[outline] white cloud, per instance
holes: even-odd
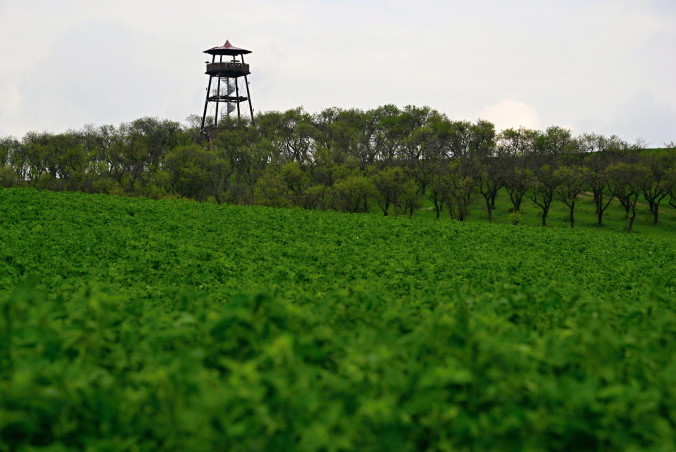
[[[480,117],[494,123],[497,130],[501,130],[509,128],[516,128],[523,127],[537,130],[542,127],[540,116],[536,108],[523,102],[508,99],[504,99],[496,104],[485,107],[481,112]]]

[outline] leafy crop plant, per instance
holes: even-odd
[[[425,219],[149,200],[13,189],[0,191],[0,450],[231,450],[368,451],[397,450],[674,450],[676,417],[676,315],[674,307],[674,238],[573,230],[437,222]]]

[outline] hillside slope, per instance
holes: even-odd
[[[30,445],[65,449],[150,450],[362,450],[647,449],[666,450],[675,441],[676,397],[674,279],[675,243],[672,238],[401,218],[167,201],[10,189],[0,191],[0,451]]]

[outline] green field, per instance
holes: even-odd
[[[674,286],[676,243],[668,229],[657,233],[620,234],[608,230],[547,228],[271,208],[14,189],[0,190],[0,450],[227,450],[231,451],[508,450],[672,450],[676,439],[676,316]]]
[[[625,232],[627,224],[626,213],[617,199],[613,199],[603,218],[603,226],[599,227],[591,193],[581,193],[576,203],[575,215],[576,219],[575,228],[579,229],[612,232]],[[634,233],[650,235],[659,235],[669,238],[676,238],[676,210],[668,204],[667,198],[659,206],[659,221],[658,225],[653,225],[653,217],[645,200],[641,198],[637,206],[637,216],[633,229]],[[493,223],[512,225],[512,207],[507,192],[502,189],[496,199],[496,208],[493,212]],[[547,218],[547,227],[560,228],[570,228],[568,207],[558,200],[554,200]],[[541,209],[525,196],[519,218],[520,225],[535,226],[541,226]],[[470,214],[465,221],[472,222],[487,222],[487,215],[483,198],[475,194],[470,209]],[[416,211],[413,216],[434,219],[436,216],[432,202],[426,201],[422,208]],[[375,203],[371,204],[371,213],[382,214]],[[442,213],[440,220],[444,221],[451,220],[447,211]],[[396,214],[393,208],[391,214]]]

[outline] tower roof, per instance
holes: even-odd
[[[222,47],[220,46],[214,47],[204,51],[206,53],[213,55],[240,55],[252,53],[251,51],[233,46],[228,39]]]

